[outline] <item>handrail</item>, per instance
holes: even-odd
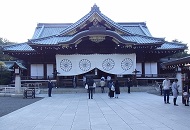
[[[1,88],[0,93],[6,93],[4,94],[9,93],[15,93],[15,87],[0,87]]]
[[[7,94],[7,93],[11,94],[15,93],[15,87],[4,87],[0,86],[0,93],[2,93]],[[37,95],[38,94],[40,93],[40,88],[38,87],[21,87],[21,92],[23,93],[25,89],[32,88],[34,88]]]

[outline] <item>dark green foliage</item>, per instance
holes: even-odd
[[[0,37],[0,61],[3,61],[14,60],[14,58],[8,55],[4,54],[3,53],[2,47],[6,45],[16,44],[12,42],[11,42],[6,39]]]
[[[11,72],[6,70],[2,71],[0,71],[0,85],[6,85],[11,83]]]
[[[168,57],[172,58],[181,58],[185,57],[190,56],[190,54],[187,53],[187,51],[183,51],[185,52],[182,52],[175,54],[171,56]]]
[[[11,72],[7,70],[9,69],[6,67],[4,62],[0,61],[0,85],[5,85],[10,84],[11,80]]]

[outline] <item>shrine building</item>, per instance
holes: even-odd
[[[86,15],[74,23],[38,23],[32,38],[23,43],[3,47],[4,53],[17,58],[25,63],[27,70],[24,70],[21,76],[22,80],[42,80],[53,79],[59,81],[61,85],[65,81],[75,77],[78,82],[82,81],[83,76],[90,74],[94,74],[96,78],[105,77],[109,75],[113,78],[118,77],[126,77],[130,75],[134,75],[135,70],[139,73],[135,73],[139,79],[144,79],[152,77],[157,78],[162,74],[167,73],[160,67],[160,59],[183,51],[188,48],[186,44],[173,42],[169,42],[162,38],[153,37],[150,32],[145,22],[115,22],[102,13],[97,5],[94,5]]]

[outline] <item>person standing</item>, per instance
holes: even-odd
[[[128,93],[130,93],[130,88],[132,85],[132,80],[129,78],[127,78],[127,80],[126,84],[128,88]]]
[[[77,80],[76,76],[73,76],[73,87],[76,88],[77,86]]]
[[[178,79],[175,79],[173,83],[172,84],[173,100],[173,102],[175,106],[179,106],[176,104],[177,98],[179,93],[178,92],[179,85],[177,85]]]
[[[87,77],[83,76],[83,84],[85,87],[86,83],[86,78]]]
[[[89,99],[91,99],[89,98],[93,99],[93,93],[94,87],[93,86],[94,82],[93,77],[91,77],[87,78],[88,91]]]
[[[115,85],[115,98],[119,98],[118,97],[120,93],[120,86],[118,80],[116,80]]]
[[[103,78],[101,78],[100,82],[101,92],[104,93],[105,92],[104,89],[106,83],[105,82]]]
[[[162,86],[163,85],[164,96],[164,100],[165,104],[170,104],[169,101],[170,87],[171,84],[168,76],[164,79],[166,80],[163,80]]]
[[[105,77],[103,76],[100,78],[103,79],[105,82]]]
[[[113,81],[111,80],[108,81],[108,87],[109,89],[108,96],[111,98],[115,97],[114,96],[115,87]]]
[[[48,82],[48,96],[51,97],[51,96],[53,85],[50,79]]]
[[[188,84],[186,84],[183,89],[183,94],[184,102],[185,106],[189,106],[189,89]]]

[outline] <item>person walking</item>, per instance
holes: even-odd
[[[118,81],[119,80],[116,80],[115,85],[115,98],[119,98],[118,97],[120,93],[120,85]]]
[[[93,94],[94,86],[93,88],[94,82],[93,77],[91,77],[87,78],[88,91],[89,99],[91,99],[89,98],[93,99]]]
[[[129,78],[127,78],[127,80],[126,84],[128,88],[128,93],[130,93],[130,88],[132,85],[132,80]]]
[[[178,104],[176,104],[177,99],[179,92],[178,91],[179,85],[177,85],[178,79],[175,79],[173,83],[172,84],[173,100],[173,102],[175,106],[178,106]]]
[[[50,79],[48,82],[48,96],[51,97],[51,96],[53,85]]]
[[[166,104],[170,104],[169,99],[170,90],[170,86],[171,84],[168,76],[164,79],[166,80],[163,80],[162,86],[163,84],[164,98],[164,103]]]
[[[104,79],[102,77],[100,81],[101,92],[104,93],[105,91],[104,90],[105,84],[106,84]]]

